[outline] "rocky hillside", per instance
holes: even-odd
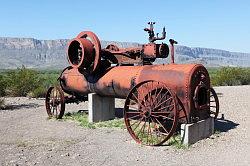
[[[27,67],[34,68],[48,68],[61,69],[67,66],[68,64],[66,57],[66,48],[68,40],[67,39],[55,40],[39,40],[31,38],[16,38],[0,37],[0,69],[11,69],[19,67],[23,65]],[[238,53],[215,49],[201,48],[192,48],[184,46],[177,46],[176,49],[176,61],[179,63],[201,63],[207,66],[250,66],[250,54],[244,53]],[[139,46],[139,43],[120,42],[104,41],[100,41],[103,48],[112,43],[116,44],[121,47]],[[160,59],[155,63],[163,63],[169,61],[164,59]]]
[[[206,48],[198,48],[200,47],[192,48],[184,46],[178,46],[176,50],[177,55],[177,59],[179,63],[193,63],[193,62],[197,63],[201,63],[207,66],[212,66],[216,67],[221,66],[234,66],[249,67],[250,65],[250,53],[245,53],[231,52],[223,50]]]

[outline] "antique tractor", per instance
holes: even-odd
[[[101,48],[100,42],[98,38],[93,32],[87,31],[82,32],[69,42],[67,50],[67,56],[70,66],[64,69],[59,78],[60,87],[49,87],[46,97],[46,109],[49,116],[54,116],[61,119],[65,110],[65,104],[70,103],[78,103],[82,101],[88,101],[88,93],[95,93],[101,96],[106,96],[125,99],[124,112],[124,118],[127,129],[130,134],[136,142],[147,145],[160,145],[170,138],[178,128],[179,124],[186,123],[193,123],[211,117],[217,118],[219,110],[219,103],[218,98],[215,92],[211,87],[209,74],[204,66],[200,64],[174,64],[174,44],[178,43],[172,39],[169,40],[170,46],[164,43],[156,44],[155,41],[162,40],[166,38],[165,28],[163,28],[162,36],[155,35],[153,26],[155,23],[149,22],[149,28],[144,29],[149,35],[149,43],[135,48],[120,48],[112,43],[105,48]],[[171,60],[170,64],[153,64],[156,58],[167,58],[169,54],[169,46],[171,51]]]

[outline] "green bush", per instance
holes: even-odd
[[[7,87],[6,91],[8,95],[13,96],[25,96],[30,92],[37,88],[41,83],[38,77],[38,73],[35,71],[30,69],[26,69],[23,65],[22,68],[21,68],[7,72],[6,77],[7,83]]]
[[[1,74],[0,77],[0,109],[4,109],[5,105],[5,101],[4,98],[1,97],[5,96],[5,92],[7,84],[6,86],[6,80],[4,76],[4,75]]]
[[[228,86],[245,85],[249,85],[250,83],[250,69],[248,68],[230,67],[224,67],[220,69],[211,77],[212,86]]]
[[[29,98],[30,97],[37,98],[44,98],[46,96],[47,88],[42,86],[40,86],[38,87],[32,91],[28,93]]]
[[[4,75],[1,74],[0,77],[0,97],[6,96],[5,95],[6,93],[5,92],[7,85],[6,79]]]
[[[49,86],[54,85],[56,84],[58,75],[56,76],[55,72],[51,74],[44,71],[41,73],[32,69],[28,69],[23,66],[22,67],[15,70],[7,71],[4,75],[3,79],[2,79],[6,86],[2,89],[4,89],[2,93],[0,89],[0,93],[6,94],[10,96],[21,96],[40,97],[45,97],[46,92]],[[0,78],[0,86],[1,84],[1,76]]]

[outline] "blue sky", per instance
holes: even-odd
[[[148,20],[157,22],[156,27],[156,32],[161,32],[163,26],[166,26],[167,34],[168,39],[173,38],[178,41],[180,45],[185,45],[195,47],[203,47],[224,49],[229,51],[246,52],[250,53],[250,1],[246,0],[211,0],[207,1],[197,0],[163,0],[159,1],[141,0],[125,0],[121,1],[115,0],[90,0],[86,1],[82,0],[21,0],[0,0],[0,36],[5,37],[31,37],[39,39],[55,39],[74,38],[81,30],[90,30],[96,33],[100,39],[104,40],[127,41],[131,41],[143,43],[147,42],[147,35],[143,30],[147,25]]]

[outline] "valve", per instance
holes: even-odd
[[[162,35],[160,38],[158,35],[159,33],[156,34],[156,36],[155,38],[154,27],[155,22],[148,22],[148,23],[150,27],[148,28],[144,28],[144,31],[148,32],[149,36],[149,38],[148,38],[150,43],[152,43],[156,41],[157,40],[164,40],[166,38],[166,34],[165,27],[163,28]]]

